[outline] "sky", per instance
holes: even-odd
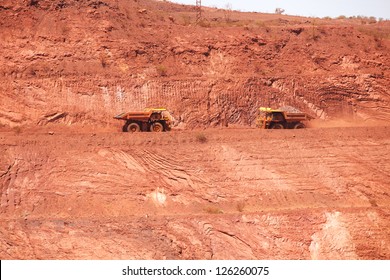
[[[285,10],[284,14],[323,18],[324,17],[330,17],[335,18],[339,16],[360,16],[373,17],[385,19],[390,19],[390,0],[201,0],[202,6],[207,6],[221,8],[225,8],[230,7],[234,10],[270,13],[274,13],[276,8],[281,8]],[[184,4],[195,5],[196,0],[169,0],[172,2]]]

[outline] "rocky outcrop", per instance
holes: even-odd
[[[112,126],[112,116],[122,111],[151,106],[168,107],[174,114],[178,122],[189,128],[215,126],[231,124],[254,125],[258,107],[290,105],[323,119],[342,116],[348,118],[389,120],[388,74],[389,69],[388,40],[386,36],[389,26],[387,21],[367,26],[333,21],[306,19],[292,21],[287,15],[283,21],[263,20],[261,13],[255,17],[248,13],[248,23],[238,20],[231,26],[224,26],[223,22],[211,20],[208,26],[196,26],[191,22],[194,15],[191,7],[152,1],[40,1],[6,1],[0,10],[2,21],[0,27],[1,40],[0,94],[2,101],[0,108],[0,123],[5,126],[44,125],[49,122],[86,123],[98,126]],[[218,15],[218,10],[210,10],[204,14],[211,19]]]

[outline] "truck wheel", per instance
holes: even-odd
[[[150,131],[155,132],[163,132],[164,130],[164,128],[162,124],[158,122],[156,122],[152,124],[150,128]]]
[[[138,132],[140,131],[140,127],[139,124],[132,122],[134,123],[130,123],[127,127],[127,131],[130,132]]]
[[[302,123],[297,123],[294,127],[294,129],[302,129],[307,127]]]
[[[274,129],[284,129],[284,126],[280,123],[274,123],[271,128]]]

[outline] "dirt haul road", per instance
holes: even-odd
[[[0,133],[0,184],[1,188],[0,259],[390,259],[390,138],[389,127],[355,127],[351,128],[316,128],[301,130],[214,129],[194,131],[173,131],[169,133],[93,133],[12,131]]]

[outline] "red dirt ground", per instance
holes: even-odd
[[[1,225],[0,229],[2,258],[43,259],[291,259],[390,259],[390,198],[389,194],[390,154],[389,127],[356,127],[352,128],[316,128],[301,130],[214,129],[193,131],[174,131],[162,134],[146,133],[102,133],[26,132],[1,134]],[[202,143],[198,140],[204,138],[208,141]]]
[[[89,1],[21,1],[5,1],[0,4],[0,241],[0,259],[390,259],[390,166],[389,21],[365,23],[365,19],[320,19],[205,9],[203,21],[195,25],[193,7],[157,1]],[[148,106],[168,107],[176,119],[174,130],[166,133],[121,133],[122,124],[111,117],[123,111],[141,109]],[[307,130],[262,130],[255,127],[259,106],[293,106],[316,117]]]

